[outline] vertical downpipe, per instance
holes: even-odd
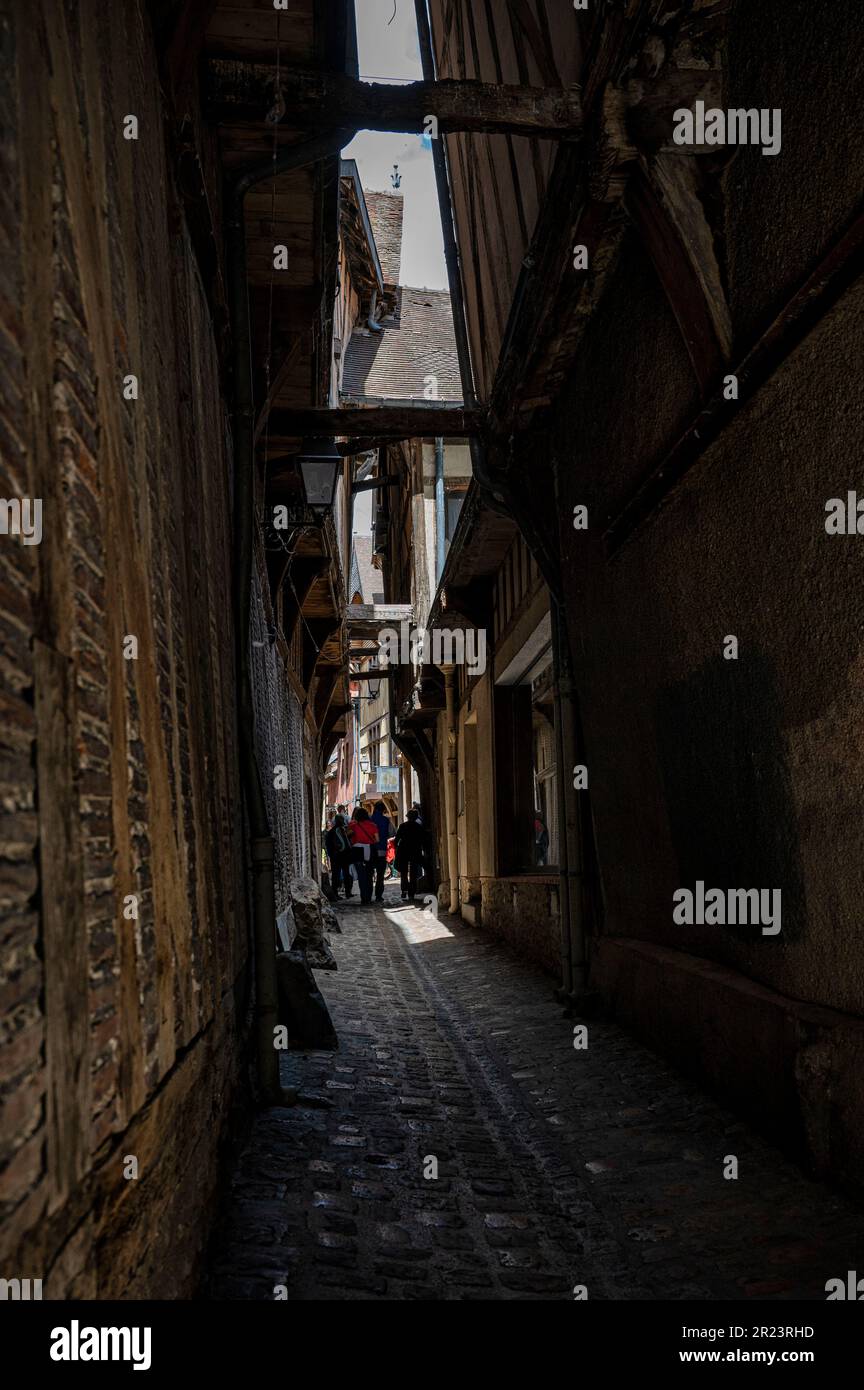
[[[568,800],[566,788],[570,778],[570,773],[565,759],[561,691],[562,672],[561,667],[559,607],[553,597],[550,601],[552,636],[556,754],[559,771],[557,782],[557,796],[559,829],[558,840],[560,932],[561,946],[561,985],[559,993],[562,997],[570,993],[572,974],[572,947],[569,860],[571,847],[568,820]]]
[[[555,663],[556,719],[559,735],[558,744],[561,773],[559,792],[559,804],[562,820],[559,836],[562,846],[562,943],[563,947],[562,992],[573,1002],[585,992],[587,983],[586,935],[587,919],[582,794],[574,788],[572,779],[578,756],[576,734],[578,716],[569,643],[559,604],[552,599],[553,650]]]
[[[435,518],[436,540],[436,571],[435,582],[437,587],[444,569],[445,558],[446,525],[444,479],[444,444],[443,437],[436,437],[435,442]]]
[[[445,811],[448,834],[448,868],[450,884],[450,895],[449,912],[454,915],[459,912],[459,880],[457,815],[458,809],[458,753],[455,699],[455,667],[445,668],[446,713],[447,723],[447,777],[445,787]]]

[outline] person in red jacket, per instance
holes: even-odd
[[[347,830],[353,848],[360,893],[361,903],[367,905],[371,903],[372,895],[372,883],[373,855],[379,839],[378,827],[363,807],[357,807]]]

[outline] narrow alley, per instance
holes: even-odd
[[[318,977],[340,1037],[339,1050],[283,1053],[283,1082],[299,1090],[297,1107],[261,1114],[237,1168],[212,1251],[208,1295],[217,1299],[468,1299],[823,1300],[826,1270],[854,1268],[864,1244],[864,1215],[823,1185],[809,1181],[779,1152],[611,1022],[590,1022],[586,1049],[573,1049],[573,1027],[553,1000],[548,977],[472,927],[389,895],[384,907],[342,909],[343,934],[334,939],[339,971]],[[738,1178],[724,1179],[724,1159],[738,1158]]]

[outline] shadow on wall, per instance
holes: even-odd
[[[719,656],[659,696],[656,724],[670,826],[680,872],[679,886],[692,888],[698,879],[710,888],[778,888],[782,890],[782,941],[799,941],[805,932],[806,902],[800,866],[794,806],[780,728],[781,705],[772,666],[764,655],[749,656],[745,680],[738,663]],[[723,930],[740,939],[753,940],[752,926],[727,926]]]

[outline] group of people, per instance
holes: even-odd
[[[385,876],[393,878],[397,869],[401,877],[402,901],[411,901],[416,895],[426,853],[426,836],[419,807],[415,802],[404,821],[397,829],[388,815],[384,801],[375,802],[371,815],[361,804],[355,808],[349,821],[346,806],[340,805],[328,826],[324,839],[334,895],[338,898],[344,890],[345,899],[353,898],[355,877],[358,885],[361,904],[366,905],[383,899]]]

